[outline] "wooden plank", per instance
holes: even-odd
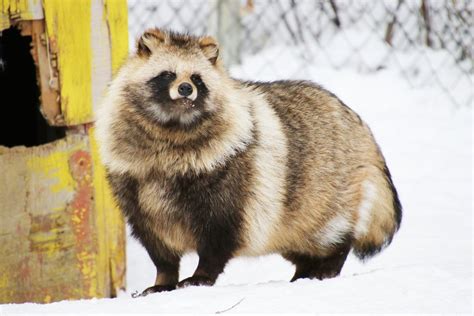
[[[128,54],[128,11],[127,0],[104,0],[104,4],[106,13],[106,17],[109,30],[111,44],[112,58],[112,70],[114,74],[125,60]]]
[[[85,3],[80,2],[82,16],[74,18],[81,19],[82,23],[69,23],[68,13],[77,9],[77,2],[68,0],[64,1],[46,0],[45,5],[48,33],[47,37],[43,20],[18,22],[24,35],[32,36],[33,54],[37,67],[38,81],[41,91],[41,110],[48,123],[55,126],[84,124],[93,121],[93,111],[99,104],[105,89],[112,76],[112,72],[117,70],[128,55],[128,36],[127,5],[126,0],[105,1],[97,0],[89,0]],[[13,0],[8,0],[9,7],[6,12],[22,10],[28,8],[28,1],[24,1],[22,5]]]
[[[51,54],[57,57],[57,67],[59,74],[60,106],[64,125],[75,125],[88,123],[93,121],[94,108],[98,105],[104,90],[111,78],[112,72],[117,70],[128,54],[128,39],[127,6],[126,0],[85,0],[81,1],[63,0],[44,0],[44,7],[48,37]],[[74,23],[71,23],[71,17],[74,17]]]
[[[125,265],[126,260],[125,247],[125,224],[123,216],[115,202],[105,176],[105,169],[100,159],[98,147],[94,134],[94,128],[90,128],[89,133],[94,170],[93,184],[94,188],[94,200],[98,237],[100,249],[99,253],[102,263],[110,273],[108,280],[111,286],[109,295],[115,297],[120,289],[125,289],[126,272]]]
[[[45,24],[45,20],[23,20],[16,23],[16,27],[20,29],[22,36],[31,36],[32,39],[30,52],[33,58],[36,69],[37,83],[40,89],[40,110],[43,116],[50,125],[55,126],[61,126],[65,125],[64,118],[61,112],[58,81],[58,75],[57,68],[53,67],[56,63],[56,56],[49,53],[46,41]]]
[[[79,135],[69,135],[65,139],[45,145],[31,148],[17,147],[10,149],[0,146],[0,215],[3,219],[0,223],[0,292],[0,303],[25,302],[48,302],[61,300],[111,296],[124,286],[125,266],[124,241],[124,225],[122,217],[114,205],[109,191],[105,184],[104,170],[97,163],[97,149],[95,143],[91,146],[88,133]]]
[[[67,0],[44,0],[44,7],[47,31],[50,49],[52,53],[57,55],[57,66],[59,73],[60,97],[61,111],[66,125],[76,125],[93,121],[92,100],[92,89],[91,85],[92,69],[91,24],[91,1],[101,1],[99,0],[83,0],[79,1]]]
[[[101,101],[105,90],[112,77],[111,58],[111,48],[109,32],[105,16],[105,9],[103,3],[100,1],[92,1],[91,6],[91,28],[93,31],[91,35],[92,63],[92,74],[91,78],[92,92],[92,108],[94,113]]]
[[[93,65],[106,64],[109,68],[104,70],[94,65],[93,76],[93,106],[94,110],[99,106],[104,90],[113,73],[115,73],[128,55],[128,8],[126,0],[103,0],[103,8],[96,8],[91,21],[97,32],[96,39],[92,38],[93,52]],[[94,178],[95,200],[100,245],[104,248],[105,258],[109,264],[111,291],[110,296],[116,296],[119,290],[125,288],[126,273],[125,266],[125,223],[121,212],[114,202],[110,189],[106,180],[104,167],[101,162],[93,128],[89,132],[91,144],[91,150],[94,163]],[[103,45],[101,50],[97,44]],[[103,32],[105,24],[107,30]],[[102,52],[105,46],[106,51]]]
[[[38,81],[41,89],[42,112],[51,125],[68,125],[67,138],[47,145],[29,148],[17,147],[10,149],[0,146],[0,217],[0,258],[0,303],[15,302],[47,302],[68,299],[115,296],[125,285],[125,223],[119,210],[115,205],[105,178],[105,171],[100,161],[90,122],[93,118],[93,107],[99,104],[100,96],[112,74],[112,68],[116,70],[128,53],[127,9],[126,0],[80,0],[43,0],[46,25],[41,21],[14,23],[21,26],[24,35],[32,36],[33,42],[32,54],[37,66]],[[39,0],[0,0],[1,5],[8,3],[8,10],[3,7],[0,13],[11,19],[22,16],[9,14],[18,11],[23,4]],[[111,53],[110,46],[115,47]]]
[[[32,55],[35,62],[37,81],[40,88],[40,96],[41,100],[40,105],[40,110],[43,116],[50,125],[57,126],[65,125],[64,118],[61,112],[59,91],[58,74],[57,69],[52,65],[55,64],[55,56],[52,56],[48,51],[48,46],[46,42],[45,24],[45,20],[34,20],[30,21],[22,22],[22,26],[29,23],[31,25],[32,47]]]
[[[90,176],[91,162],[87,137],[69,137],[68,139],[42,146],[29,148],[20,147],[0,150],[0,198],[1,204],[0,213],[2,217],[0,233],[0,275],[0,302],[48,302],[55,300],[91,297],[99,294],[94,283],[96,273],[94,259],[97,248],[93,241],[92,208],[92,190]]]

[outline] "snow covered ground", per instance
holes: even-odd
[[[232,260],[214,287],[189,288],[132,299],[129,294],[152,285],[156,271],[144,250],[134,239],[128,238],[128,290],[115,299],[98,299],[78,301],[66,301],[44,305],[34,304],[0,305],[0,315],[15,313],[146,313],[213,313],[225,310],[236,304],[229,312],[328,313],[472,313],[472,248],[473,244],[472,189],[472,107],[454,107],[441,91],[431,87],[411,89],[396,69],[389,67],[374,74],[359,74],[353,69],[338,71],[327,68],[322,64],[315,63],[305,68],[303,77],[314,80],[335,93],[348,105],[358,112],[371,127],[385,155],[404,208],[402,225],[391,246],[364,265],[353,256],[349,257],[340,277],[324,281],[300,280],[294,283],[288,282],[293,273],[293,266],[276,255],[258,258],[241,258]],[[276,76],[269,71],[256,73],[258,63],[269,58],[270,51],[259,56],[246,59],[243,67],[234,69],[232,73],[254,79],[272,79]],[[182,260],[181,278],[191,275],[197,263],[197,256],[191,253]],[[275,63],[291,68],[291,62],[283,55]],[[465,89],[463,97],[472,98],[472,86]]]

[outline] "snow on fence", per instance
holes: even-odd
[[[263,51],[267,51],[265,62],[258,65],[262,73],[271,71],[276,78],[304,78],[308,64],[338,69],[353,68],[363,72],[379,71],[390,66],[398,70],[412,87],[435,86],[442,90],[452,104],[458,106],[471,106],[473,96],[464,92],[471,89],[474,71],[472,26],[474,6],[472,0],[269,0],[129,0],[129,26],[131,46],[136,38],[146,27],[157,26],[197,34],[211,34],[217,37],[221,45],[221,53],[229,68]],[[291,66],[274,63],[282,55],[286,57]]]

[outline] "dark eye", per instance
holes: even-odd
[[[159,77],[166,80],[174,80],[176,78],[176,74],[172,72],[168,71],[164,71],[162,72],[157,76]]]
[[[155,77],[151,78],[148,82],[149,86],[154,90],[158,90],[167,88],[170,84],[176,78],[176,74],[172,72],[168,71],[163,71]]]
[[[203,84],[203,82],[201,76],[198,74],[193,74],[191,77],[191,79],[196,86],[204,85]]]

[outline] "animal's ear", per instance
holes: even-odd
[[[165,43],[166,39],[166,34],[162,31],[158,29],[151,29],[144,32],[137,42],[137,52],[139,56],[147,57],[151,55],[153,48]]]
[[[216,63],[219,53],[219,49],[217,41],[212,37],[208,36],[207,36],[200,39],[199,42],[200,47],[206,57],[213,65]]]

